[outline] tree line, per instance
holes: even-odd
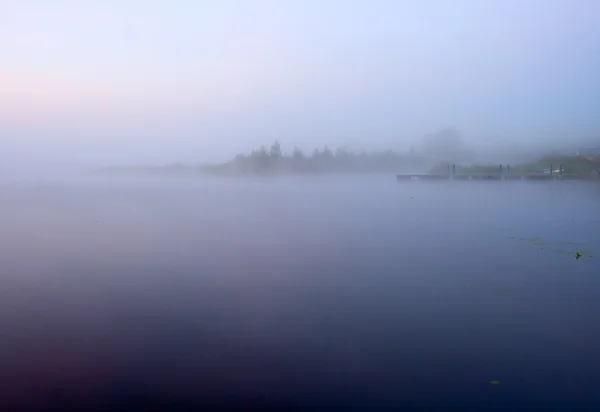
[[[254,150],[249,154],[240,154],[229,162],[220,165],[206,166],[204,171],[220,174],[235,174],[244,173],[248,174],[323,173],[362,173],[395,172],[424,169],[426,160],[413,151],[402,154],[390,150],[370,152],[354,152],[348,149],[342,148],[332,151],[326,146],[322,149],[315,149],[309,154],[304,153],[300,148],[296,147],[289,153],[284,153],[280,144],[276,141],[268,148],[264,146]]]

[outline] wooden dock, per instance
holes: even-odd
[[[462,174],[456,174],[456,165],[452,166],[448,165],[448,174],[398,174],[396,177],[398,182],[413,181],[502,181],[506,180],[513,181],[527,180],[538,181],[567,180],[580,180],[581,177],[563,174],[563,164],[556,172],[550,164],[549,172],[545,173],[538,173],[515,175],[511,174],[509,164],[505,168],[501,165],[498,169],[498,173],[484,173]]]
[[[401,182],[406,181],[502,181],[507,180],[511,181],[526,180],[546,181],[555,180],[570,180],[579,179],[576,177],[564,177],[557,175],[514,175],[510,176],[490,175],[457,175],[453,176],[445,175],[424,175],[416,174],[414,175],[397,175],[397,181]]]
[[[397,175],[397,180],[399,181],[403,181],[420,180],[433,181],[448,180],[450,176],[446,175]]]

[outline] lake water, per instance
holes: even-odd
[[[302,410],[417,411],[600,410],[600,184],[575,182],[396,182],[392,176],[336,178],[173,180],[5,181],[0,184],[0,402],[2,410],[94,407],[110,411],[152,407],[170,410]]]

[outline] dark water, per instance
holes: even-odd
[[[337,179],[233,180],[138,182],[2,182],[0,189],[0,410],[127,410],[152,408],[170,410],[298,410],[419,411],[600,410],[600,185],[574,182],[475,182],[399,184],[389,177]],[[567,252],[583,252],[579,260]]]

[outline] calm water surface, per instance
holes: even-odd
[[[600,184],[573,182],[514,182],[398,183],[388,176],[363,178],[122,181],[0,182],[0,403],[3,410],[97,408],[120,410],[153,407],[171,410],[216,409],[410,411],[600,410]]]

